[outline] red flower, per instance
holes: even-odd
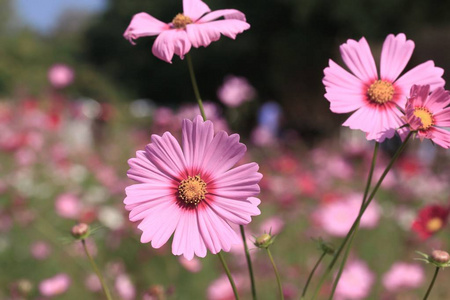
[[[417,217],[414,221],[412,225],[412,230],[416,232],[423,241],[428,238],[437,232],[445,226],[447,222],[450,211],[448,207],[444,207],[440,205],[430,205],[426,206],[420,210]]]

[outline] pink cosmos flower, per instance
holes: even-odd
[[[255,89],[253,88],[245,77],[233,76],[227,76],[225,79],[224,84],[218,89],[217,94],[221,102],[230,107],[238,107],[243,103],[251,100],[255,97],[256,93]]]
[[[33,257],[38,260],[43,260],[47,258],[48,258],[52,251],[52,250],[49,244],[43,241],[37,241],[33,243],[30,248],[30,251]]]
[[[241,241],[229,223],[244,225],[250,222],[252,216],[261,214],[258,207],[260,200],[254,197],[259,193],[260,189],[258,184],[262,177],[258,170],[259,166],[255,163],[249,163],[232,168],[244,155],[246,151],[245,145],[239,143],[239,135],[235,134],[229,136],[225,131],[219,131],[215,136],[212,122],[204,121],[198,116],[192,121],[185,119],[182,123],[182,147],[168,131],[161,136],[152,135],[151,143],[147,145],[144,151],[137,151],[136,158],[129,159],[128,177],[139,182],[126,188],[125,208],[130,211],[130,221],[141,221],[137,228],[143,231],[141,242],[145,243],[150,242],[154,248],[159,248],[166,243],[173,233],[172,251],[174,255],[181,255],[190,260],[195,256],[204,257],[208,249],[215,254],[222,250],[229,251],[232,245]]]
[[[428,61],[417,66],[399,77],[411,57],[414,47],[414,42],[406,39],[404,34],[393,35],[389,34],[384,42],[381,54],[380,76],[377,72],[375,62],[367,42],[363,36],[359,41],[349,40],[339,48],[344,62],[353,74],[349,73],[330,59],[328,67],[324,70],[325,76],[323,80],[326,90],[325,98],[330,102],[330,110],[336,113],[345,113],[354,112],[342,125],[355,129],[359,129],[366,133],[367,139],[382,142],[386,138],[392,138],[396,129],[402,126],[401,113],[396,107],[405,107],[407,93],[413,84],[431,85],[431,89],[443,86],[445,82],[441,77],[443,73],[443,69],[434,66],[434,61]]]
[[[65,193],[60,195],[59,195],[55,201],[55,209],[58,215],[59,215],[64,218],[73,219],[77,219],[80,214],[82,209],[82,205],[79,198],[76,196],[70,193]]]
[[[125,38],[134,44],[133,40],[143,36],[158,36],[153,44],[152,51],[155,56],[171,64],[174,53],[183,59],[185,54],[189,52],[191,46],[197,48],[201,46],[206,47],[212,42],[218,40],[222,34],[230,38],[235,39],[238,34],[250,28],[243,13],[237,10],[231,9],[218,10],[211,12],[210,8],[203,2],[199,0],[183,0],[183,13],[177,14],[171,22],[167,24],[160,21],[146,13],[139,13],[134,16],[124,34]]]
[[[430,139],[435,143],[446,149],[450,148],[450,133],[447,128],[450,127],[450,107],[446,107],[450,104],[450,92],[445,90],[442,87],[438,88],[430,93],[430,86],[428,85],[421,86],[413,85],[410,92],[410,96],[406,104],[404,120],[409,124],[409,128],[407,127],[400,131],[401,138],[405,138],[407,133],[411,130],[417,132],[417,136],[422,140],[425,138]]]
[[[136,295],[136,290],[129,276],[125,274],[121,274],[116,278],[115,283],[115,288],[120,297],[120,299],[129,300],[135,299]]]
[[[53,64],[48,71],[48,79],[52,85],[56,88],[63,88],[69,85],[73,82],[74,78],[74,71],[68,66],[64,64]]]
[[[398,262],[391,267],[387,273],[383,275],[382,281],[383,285],[388,291],[393,292],[405,289],[413,289],[418,287],[422,285],[424,281],[425,277],[424,270],[419,264],[413,264]]]
[[[180,264],[188,271],[192,273],[196,273],[200,271],[202,268],[202,264],[200,260],[196,258],[191,259],[193,260],[188,260],[184,257],[182,255],[179,259]]]
[[[235,298],[233,291],[227,276],[224,274],[211,283],[207,290],[207,300],[231,300]],[[244,288],[247,284],[244,278],[240,275],[234,276],[232,275],[234,281],[237,289],[240,290]]]
[[[62,294],[67,291],[71,283],[71,279],[68,275],[64,273],[59,273],[61,274],[58,274],[53,277],[43,280],[39,285],[39,290],[42,295],[48,297],[53,297]]]
[[[348,263],[344,270],[342,274],[339,282],[336,289],[335,295],[335,299],[340,300],[347,299],[365,299],[369,294],[375,279],[374,273],[370,270],[365,262],[358,260]]]

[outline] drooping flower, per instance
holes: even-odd
[[[410,96],[406,104],[404,120],[408,123],[409,127],[404,127],[399,131],[402,138],[404,138],[409,131],[413,131],[417,132],[416,136],[422,140],[425,139],[430,139],[435,143],[446,149],[450,148],[450,133],[448,129],[450,126],[450,108],[446,106],[450,105],[450,92],[445,90],[442,87],[438,88],[430,93],[430,86],[428,85],[421,86],[413,85],[410,92]]]
[[[401,262],[397,262],[391,266],[387,273],[384,274],[382,280],[383,285],[388,291],[393,292],[400,291],[406,289],[413,289],[419,287],[424,282],[425,278],[425,274],[423,269],[420,265],[416,264],[407,263]]]
[[[443,228],[446,224],[448,220],[450,209],[439,205],[428,205],[421,209],[418,214],[411,227],[413,231],[417,233],[422,240],[424,240],[430,237]]]
[[[259,166],[255,163],[249,163],[232,168],[244,155],[246,151],[245,145],[239,143],[239,135],[235,134],[228,136],[227,132],[221,131],[214,135],[213,123],[209,121],[204,122],[199,115],[192,121],[185,119],[182,124],[182,147],[168,131],[161,136],[152,135],[151,143],[147,145],[144,151],[137,151],[136,158],[129,159],[128,177],[140,183],[126,187],[125,208],[130,211],[130,221],[141,221],[138,227],[142,231],[141,242],[145,243],[150,242],[155,249],[165,244],[174,232],[172,251],[174,255],[182,255],[189,260],[195,256],[204,257],[208,249],[214,254],[222,250],[229,251],[232,245],[241,241],[229,223],[242,225],[251,222],[251,216],[260,215],[258,207],[260,200],[254,197],[259,193],[260,189],[258,184],[262,177],[258,170]]]
[[[336,113],[344,113],[355,112],[342,124],[353,129],[359,129],[366,133],[367,139],[382,142],[386,138],[392,138],[396,129],[402,126],[401,111],[396,107],[405,108],[407,94],[413,84],[430,85],[432,90],[445,84],[441,77],[443,73],[443,69],[436,67],[433,61],[428,61],[417,66],[399,77],[411,57],[414,47],[414,42],[406,39],[404,34],[393,35],[389,34],[384,42],[381,54],[380,71],[378,75],[374,59],[368,44],[364,37],[358,41],[350,40],[340,46],[341,54],[344,62],[352,73],[348,72],[333,61],[329,60],[329,67],[325,68],[323,82],[326,89],[325,97],[330,103],[330,110]]]
[[[177,14],[171,22],[167,24],[143,12],[135,15],[132,19],[130,24],[124,33],[124,37],[132,43],[134,39],[145,36],[158,36],[153,44],[152,51],[155,56],[171,64],[174,53],[183,59],[185,54],[189,52],[191,46],[197,48],[201,46],[206,47],[212,42],[218,40],[222,34],[230,38],[235,39],[238,34],[250,28],[243,13],[234,9],[224,9],[211,12],[210,8],[206,4],[200,0],[183,0],[183,13]]]

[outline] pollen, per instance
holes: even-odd
[[[391,82],[390,82],[383,80],[376,80],[375,82],[371,84],[367,91],[367,94],[370,100],[378,104],[383,104],[392,100],[395,90]]]
[[[172,23],[173,27],[177,29],[185,29],[187,25],[193,23],[193,22],[191,18],[180,13],[173,18]]]
[[[419,129],[421,130],[425,130],[429,129],[433,124],[434,126],[434,120],[433,115],[429,110],[424,107],[416,107],[414,110],[414,116],[420,118],[422,125]]]
[[[426,225],[427,230],[431,231],[429,232],[433,232],[437,231],[442,228],[443,224],[443,222],[440,218],[436,217],[429,220]]]
[[[195,177],[188,176],[188,178],[181,181],[178,188],[179,196],[186,204],[192,204],[196,206],[204,199],[207,192],[206,185],[205,181],[201,179],[199,175],[193,176]]]

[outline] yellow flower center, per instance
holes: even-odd
[[[182,29],[186,28],[187,25],[193,23],[193,21],[189,17],[179,13],[174,17],[172,21],[173,27],[178,29]]]
[[[414,116],[420,118],[422,125],[419,129],[422,130],[426,130],[432,126],[433,124],[434,126],[434,121],[433,114],[429,112],[429,110],[424,107],[416,107],[414,110]]]
[[[193,204],[196,206],[203,200],[205,199],[205,194],[207,193],[205,181],[202,180],[199,175],[193,176],[195,177],[187,176],[189,177],[181,182],[178,188],[179,195],[182,200],[187,204]]]
[[[427,230],[431,232],[434,232],[442,228],[443,224],[443,222],[440,218],[436,217],[429,220],[426,225]]]
[[[370,100],[378,104],[383,104],[392,100],[395,90],[393,86],[390,82],[382,80],[376,80],[375,82],[371,84],[367,91],[368,96]]]

